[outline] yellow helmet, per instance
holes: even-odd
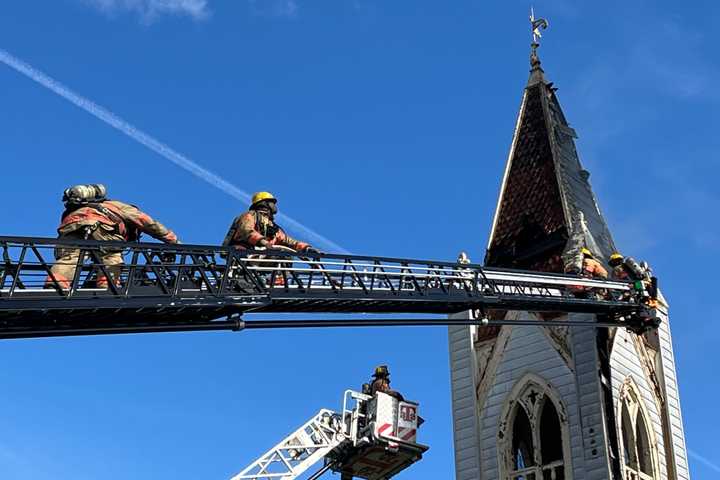
[[[254,205],[262,201],[268,200],[272,201],[277,202],[277,200],[273,194],[269,192],[265,191],[261,191],[254,194],[251,201],[251,205]]]
[[[593,255],[591,251],[588,248],[584,247],[581,249],[581,253],[586,256],[591,257],[593,257]]]
[[[609,258],[609,265],[613,266],[614,267],[620,265],[624,260],[624,259],[623,255],[618,252],[614,252]]]
[[[377,367],[376,367],[374,372],[373,377],[386,377],[390,376],[388,368],[386,365],[381,365]]]

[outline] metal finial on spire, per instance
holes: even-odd
[[[537,44],[539,39],[542,37],[541,33],[541,29],[547,29],[549,25],[548,21],[543,18],[535,18],[533,6],[531,10],[529,19],[531,23],[533,39],[533,44]]]
[[[548,28],[549,24],[547,20],[543,18],[535,18],[534,10],[531,6],[529,21],[530,20],[533,39],[531,46],[531,63],[533,67],[539,66],[540,62],[537,53],[537,48],[540,46],[538,42],[542,36],[541,31]]]

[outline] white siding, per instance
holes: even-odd
[[[662,420],[653,391],[653,387],[647,377],[642,366],[641,360],[637,353],[633,334],[624,329],[617,329],[611,356],[612,382],[615,413],[617,419],[620,391],[625,381],[629,376],[633,379],[640,393],[645,410],[648,415],[653,431],[653,435],[657,445],[660,467],[660,479],[668,480],[667,465],[666,459],[664,454],[665,448],[663,439]]]
[[[669,420],[669,429],[673,440],[671,449],[674,455],[677,477],[681,480],[688,480],[690,477],[680,403],[679,398],[679,393],[668,313],[664,309],[660,313],[662,323],[659,329],[659,334],[661,354],[661,368],[658,374],[662,375],[667,401],[667,409],[666,416]]]
[[[478,480],[480,476],[480,460],[479,456],[477,408],[475,390],[475,372],[477,368],[473,352],[471,328],[466,326],[451,326],[448,333],[449,343],[452,396],[453,423],[455,454],[455,471],[457,480]],[[451,318],[468,318],[468,312],[451,316]]]
[[[575,478],[585,480],[605,480],[610,478],[604,420],[604,414],[601,389],[599,381],[599,363],[597,349],[597,332],[593,327],[584,328],[578,327],[571,330],[571,338],[575,368],[575,377],[579,407],[581,436],[572,440],[580,447],[577,456],[584,461],[584,470],[576,471]],[[570,320],[594,322],[595,316],[584,314],[570,314]]]
[[[479,478],[483,480],[495,480],[499,478],[497,439],[500,417],[508,396],[515,383],[528,373],[533,373],[545,379],[559,395],[566,411],[568,418],[572,457],[571,462],[575,479],[592,479],[585,475],[585,463],[583,455],[582,429],[579,416],[578,401],[575,378],[573,373],[542,331],[536,327],[519,327],[514,327],[504,352],[496,352],[496,355],[502,355],[493,383],[486,399],[480,422],[480,443],[482,474]],[[529,314],[525,313],[519,318],[528,318]]]
[[[509,338],[504,349],[498,346],[492,357],[498,363],[480,412],[476,396],[478,369],[470,327],[449,327],[456,480],[499,480],[500,471],[497,445],[500,419],[512,388],[526,374],[533,373],[546,380],[560,397],[567,415],[573,478],[585,480],[605,480],[610,478],[604,417],[606,413],[599,378],[599,366],[595,327],[570,329],[569,342],[573,352],[571,369],[542,330],[536,327],[517,326],[506,332]],[[659,331],[661,354],[657,374],[662,382],[667,400],[667,411],[662,411],[654,398],[653,386],[644,371],[631,334],[622,328],[617,330],[611,357],[611,369],[614,403],[617,409],[620,389],[628,376],[632,377],[643,400],[644,407],[658,447],[659,479],[669,480],[664,441],[663,422],[668,418],[678,480],[689,480],[689,475],[671,338],[668,323],[664,321]],[[573,320],[596,321],[593,315],[571,314]],[[530,318],[531,314],[522,312],[518,318]],[[467,318],[466,313],[457,315]]]

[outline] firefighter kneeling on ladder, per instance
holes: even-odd
[[[607,280],[608,276],[608,272],[599,261],[595,259],[591,251],[587,247],[582,247],[578,255],[569,264],[565,266],[565,272],[577,274],[585,278],[601,280]],[[578,286],[573,286],[569,288],[574,292],[575,296],[582,298],[595,297],[600,298],[604,298],[607,292],[590,287]]]
[[[64,239],[127,242],[138,241],[141,233],[145,233],[163,242],[170,244],[178,243],[177,236],[170,230],[134,206],[115,200],[108,200],[105,186],[101,184],[75,185],[64,191],[63,200],[65,207],[58,230],[58,238]],[[47,288],[59,287],[64,290],[70,289],[78,264],[80,250],[71,248],[57,248],[55,252],[56,263],[52,267],[45,283]],[[96,284],[97,288],[106,288],[108,284],[107,272],[117,286],[123,262],[122,250],[104,247],[98,250],[98,256],[102,265],[96,265],[100,270],[97,274]]]
[[[258,192],[253,195],[249,210],[235,218],[223,242],[223,246],[231,246],[238,250],[262,249],[292,252],[303,252],[319,254],[320,252],[307,243],[297,240],[286,234],[284,230],[273,220],[277,212],[277,198],[269,192]],[[289,268],[288,262],[262,262],[262,260],[274,257],[266,254],[255,254],[248,257],[260,260],[256,265],[279,273],[280,267]],[[275,284],[283,284],[283,277],[278,274],[275,278]]]

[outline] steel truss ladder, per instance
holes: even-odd
[[[261,455],[230,480],[294,480],[322,460],[324,465],[308,478],[315,480],[330,470],[340,473],[342,478],[353,477],[374,480],[386,480],[420,460],[428,447],[416,442],[416,436],[419,425],[418,404],[414,402],[400,401],[380,392],[373,396],[347,389],[344,394],[342,414],[326,409],[321,410],[298,429],[286,436],[276,445]],[[406,439],[399,438],[400,431],[406,431]],[[403,412],[409,412],[413,414],[403,419]]]
[[[342,444],[348,440],[342,422],[341,416],[334,411],[323,409],[295,431],[290,434],[235,476],[230,480],[268,480],[275,479],[288,480],[295,479]]]
[[[242,315],[258,313],[324,313],[447,314],[470,310],[482,312],[478,318],[463,321],[478,325],[488,310],[512,310],[593,313],[601,319],[599,326],[636,326],[650,317],[643,290],[628,282],[595,280],[566,275],[485,268],[479,265],[379,257],[327,254],[295,254],[277,251],[240,251],[216,246],[78,241],[22,237],[0,237],[0,339],[91,334],[202,330],[240,330],[250,328],[393,325],[437,325],[458,324],[461,320],[406,318],[319,320],[251,320]],[[55,249],[73,249],[78,255],[73,277],[64,281],[53,273]],[[120,252],[125,263],[118,267],[117,281],[104,288],[96,288],[96,278],[114,273],[101,261],[108,252]],[[481,324],[500,324],[493,320]]]

